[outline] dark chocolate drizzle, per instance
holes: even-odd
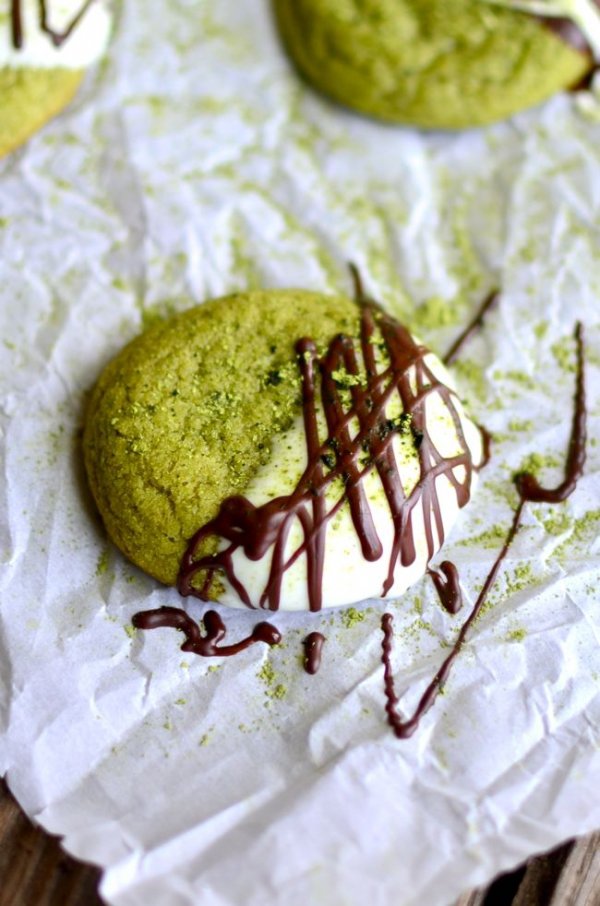
[[[58,48],[64,44],[76,29],[86,14],[88,10],[96,0],[86,0],[63,32],[55,31],[50,25],[48,19],[48,0],[39,0],[39,21],[41,30],[49,37],[53,45]],[[23,45],[22,6],[22,0],[11,0],[11,30],[13,47],[17,50],[21,49]]]
[[[446,354],[443,359],[444,364],[449,365],[453,363],[461,352],[464,346],[476,331],[482,327],[484,319],[487,314],[497,302],[499,298],[499,291],[494,288],[485,298],[471,321],[454,342]]]
[[[306,553],[308,597],[312,612],[322,608],[322,587],[327,525],[347,501],[364,558],[372,563],[384,556],[363,484],[366,475],[376,469],[388,503],[394,527],[394,539],[387,568],[382,573],[382,597],[392,589],[397,562],[410,567],[416,556],[412,511],[422,502],[429,559],[444,541],[444,528],[435,480],[444,475],[456,493],[459,508],[468,503],[474,467],[452,391],[438,379],[425,361],[429,350],[415,342],[407,330],[364,295],[358,274],[354,271],[360,312],[360,340],[340,334],[334,338],[321,358],[312,339],[303,338],[296,345],[302,386],[303,412],[308,464],[293,493],[273,499],[258,507],[242,496],[231,496],[222,503],[218,514],[193,536],[182,560],[178,583],[180,594],[207,600],[215,573],[223,573],[245,606],[276,610],[280,605],[284,573]],[[429,431],[426,416],[427,398],[438,393],[452,419],[461,449],[458,455],[445,459],[436,449]],[[266,585],[255,603],[234,572],[233,555],[241,547],[250,560],[260,560],[271,551],[270,573]],[[420,478],[411,493],[406,495],[392,445],[395,434],[410,432],[420,463]],[[358,380],[349,389],[351,403],[346,408],[334,374],[341,370]],[[303,529],[303,541],[286,560],[286,541],[295,518]],[[319,390],[328,430],[327,439],[320,441],[317,420]],[[216,537],[227,543],[217,554],[201,555],[205,540]],[[326,501],[326,492],[336,479],[342,479],[344,490],[335,504]],[[389,420],[385,412],[393,398],[400,401],[402,416],[396,420]],[[387,366],[378,366],[374,342],[385,350]],[[361,354],[366,374],[364,381],[359,380]],[[360,425],[353,436],[352,425]],[[455,472],[464,471],[460,481]]]
[[[491,458],[492,451],[493,437],[489,430],[480,424],[476,424],[479,430],[481,435],[483,450],[483,457],[481,462],[478,466],[474,466],[477,472],[481,471],[488,465]]]
[[[22,15],[21,0],[11,0],[11,36],[14,49],[18,50],[22,48],[23,42],[23,34]]]
[[[500,296],[499,290],[493,289],[484,299],[470,322],[453,343],[443,359],[445,365],[451,365],[463,350],[464,347],[474,334],[482,328],[486,316],[499,300]],[[492,436],[484,426],[478,425],[482,440],[483,448],[483,457],[481,463],[473,468],[479,472],[487,466],[491,458]]]
[[[600,66],[596,65],[591,69],[576,83],[568,88],[569,92],[574,94],[585,91],[590,89],[594,80],[595,75],[600,70]]]
[[[442,561],[438,569],[428,568],[428,574],[431,578],[438,594],[442,606],[452,615],[456,614],[462,607],[462,596],[459,573],[455,565],[450,561]]]
[[[579,26],[570,17],[558,17],[550,15],[544,15],[540,13],[526,13],[534,18],[542,25],[557,35],[562,41],[581,53],[588,56],[593,60],[593,52],[585,35]],[[596,6],[600,7],[600,0],[593,0]]]
[[[395,690],[391,659],[393,644],[393,616],[387,612],[382,618],[384,679],[387,720],[398,738],[408,738],[414,733],[422,717],[432,705],[448,677],[449,673],[463,646],[470,629],[478,617],[505,557],[520,527],[524,507],[527,502],[559,503],[565,500],[574,490],[583,473],[586,456],[586,412],[584,366],[584,346],[582,325],[578,322],[575,333],[577,360],[577,370],[574,411],[563,483],[553,489],[541,488],[535,477],[526,472],[518,475],[515,481],[520,500],[502,548],[492,567],[470,614],[461,629],[453,648],[425,690],[412,717],[404,718],[398,711],[398,699]]]
[[[516,485],[522,499],[533,502],[559,503],[565,500],[573,493],[577,482],[583,471],[586,455],[586,418],[585,387],[583,366],[584,354],[583,331],[582,324],[578,323],[576,327],[575,336],[577,359],[576,391],[575,396],[576,404],[574,409],[570,440],[563,483],[552,489],[543,489],[534,475],[527,473],[520,473],[516,478]]]
[[[562,17],[547,17],[536,14],[534,17],[544,26],[551,31],[564,42],[579,52],[593,59],[592,51],[586,38],[582,31],[572,20]]]
[[[250,636],[232,645],[218,645],[226,637],[227,629],[220,615],[215,611],[211,610],[205,613],[202,619],[205,635],[201,633],[200,625],[182,609],[173,607],[162,607],[157,609],[136,613],[132,619],[133,626],[138,629],[147,630],[159,628],[172,628],[182,631],[187,638],[180,648],[185,652],[190,652],[203,657],[229,657],[237,654],[259,641],[272,646],[278,644],[283,636],[277,628],[266,622],[257,623]]]
[[[311,675],[315,675],[319,670],[321,663],[323,646],[326,639],[320,632],[312,632],[303,640],[304,652],[304,661],[303,663],[305,672]]]

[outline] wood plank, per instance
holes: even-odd
[[[521,881],[511,906],[538,906],[538,904],[550,904],[555,888],[569,858],[573,845],[572,841],[528,862]]]
[[[559,879],[549,906],[600,906],[600,831],[590,837],[583,838],[575,843]]]
[[[504,873],[496,878],[488,887],[476,889],[465,893],[453,906],[511,906],[514,896],[518,889],[525,871],[525,866],[519,866],[511,872]],[[542,906],[548,906],[545,902]]]
[[[33,825],[23,813],[8,791],[4,782],[0,780],[0,906],[103,906],[97,891],[100,873],[96,868],[77,862],[63,852],[58,841]]]
[[[457,902],[456,900],[455,906],[483,906],[485,898],[486,892],[485,890],[478,889],[471,892],[469,892],[461,896]]]

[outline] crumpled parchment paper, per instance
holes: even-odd
[[[566,838],[600,826],[599,577],[600,123],[566,96],[489,130],[455,135],[426,134],[375,124],[330,105],[298,82],[279,46],[266,0],[133,0],[123,5],[111,53],[68,111],[0,165],[0,386],[1,390],[0,769],[23,807],[75,855],[104,866],[103,895],[114,906],[269,906],[450,903],[459,892]],[[578,317],[586,325],[590,444],[586,473],[572,498],[560,506],[531,505],[488,602],[441,696],[412,740],[396,741],[385,721],[381,658],[380,603],[314,615],[276,615],[285,642],[273,651],[259,645],[228,661],[200,659],[180,652],[181,636],[171,629],[135,634],[130,619],[138,609],[179,603],[178,596],[133,569],[107,541],[86,489],[78,440],[85,397],[105,362],[149,320],[224,293],[256,286],[350,291],[346,261],[359,265],[369,291],[443,353],[493,285],[502,285],[502,300],[454,370],[471,412],[495,434],[494,458],[443,553],[460,567],[467,607],[473,602],[511,523],[514,470],[532,465],[548,485],[561,479],[570,424],[574,382],[573,325]],[[394,605],[396,689],[410,712],[466,616],[445,614],[426,580]],[[327,636],[321,672],[311,678],[300,667],[301,639],[317,628]],[[232,639],[246,635],[261,615],[233,611],[226,616]]]

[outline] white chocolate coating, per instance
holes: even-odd
[[[325,534],[325,557],[322,587],[322,607],[346,606],[372,597],[381,597],[394,541],[394,527],[388,502],[377,471],[373,469],[366,476],[363,483],[383,552],[380,558],[370,563],[364,558],[347,500],[333,518]],[[302,419],[298,419],[289,431],[274,439],[271,460],[256,475],[244,494],[256,507],[276,497],[290,494],[296,486],[307,464],[306,443]],[[393,584],[386,597],[398,597],[424,575],[430,558],[424,519],[430,519],[436,553],[442,545],[431,510],[424,512],[424,497],[420,494],[412,515],[416,555],[412,563],[406,566],[397,560]],[[449,412],[440,394],[435,392],[426,401],[426,416],[429,434],[439,453],[448,458],[459,455],[464,449]],[[283,575],[280,610],[308,610],[307,558],[304,552]],[[249,560],[240,546],[233,555],[235,576],[255,597],[256,591],[264,589],[268,581],[272,550],[259,560]],[[407,497],[420,479],[419,458],[411,436],[395,435],[392,446]],[[448,478],[442,474],[435,480],[445,537],[449,534],[459,512],[457,495]],[[478,466],[484,457],[481,432],[465,413],[459,399],[452,398],[460,419],[463,435],[474,465]],[[454,388],[450,374],[435,355],[428,354],[425,361],[437,378],[447,387]],[[287,539],[285,555],[290,556],[303,544],[304,536],[299,520],[295,519]],[[219,597],[220,603],[238,607],[243,606],[234,590],[224,581],[227,590]],[[328,512],[344,492],[339,483],[327,491]],[[465,471],[462,465],[457,467],[457,478],[464,481]],[[470,489],[471,494],[478,476],[473,472]],[[388,418],[399,413],[387,409]]]
[[[22,48],[16,49],[13,45],[11,22],[11,0],[0,0],[0,67],[57,68],[82,69],[94,63],[102,56],[109,42],[112,23],[110,0],[95,0],[66,41],[60,47],[55,47],[51,37],[40,28],[40,6],[38,0],[21,0]],[[84,0],[47,0],[49,27],[58,32],[64,32],[83,6]]]

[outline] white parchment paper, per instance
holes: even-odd
[[[279,47],[267,0],[129,0],[122,10],[111,54],[68,111],[0,165],[0,386],[1,390],[0,767],[22,806],[74,854],[104,866],[103,895],[114,906],[332,906],[442,904],[529,855],[600,825],[600,661],[599,650],[600,406],[600,117],[585,116],[566,95],[497,128],[452,136],[380,126],[331,106],[300,83]],[[569,432],[574,382],[573,329],[576,318],[586,325],[590,444],[586,474],[571,499],[557,507],[528,505],[522,529],[444,692],[412,740],[398,742],[385,724],[379,603],[370,601],[356,611],[275,617],[285,641],[277,650],[256,646],[228,662],[182,654],[176,631],[132,632],[130,618],[138,609],[179,603],[178,596],[133,569],[107,541],[86,489],[78,443],[84,400],[105,362],[150,319],[230,291],[256,286],[350,291],[346,261],[358,263],[370,291],[443,353],[491,286],[502,285],[502,302],[464,352],[455,374],[472,413],[496,434],[494,458],[443,554],[459,564],[468,607],[497,555],[515,503],[510,475],[527,464],[548,484],[560,481]],[[394,605],[396,687],[409,711],[441,661],[463,618],[445,615],[426,581]],[[327,636],[321,672],[312,678],[300,668],[301,639],[316,628]],[[259,616],[234,611],[227,619],[233,639],[246,635]]]

